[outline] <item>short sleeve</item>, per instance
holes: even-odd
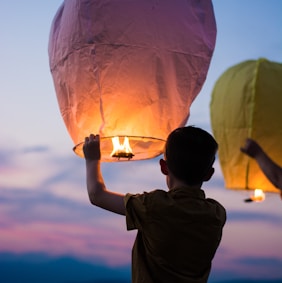
[[[126,220],[127,230],[132,230],[136,229],[141,230],[142,228],[142,223],[146,220],[148,213],[147,215],[146,198],[146,193],[142,194],[126,194],[124,200],[126,211]]]

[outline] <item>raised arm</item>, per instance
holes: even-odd
[[[265,175],[270,181],[274,186],[281,190],[281,195],[282,193],[282,168],[277,164],[266,154],[258,143],[251,139],[247,139],[244,146],[245,147],[241,147],[241,151],[256,160],[259,166]]]
[[[123,215],[125,215],[124,195],[109,191],[106,187],[103,178],[101,170],[101,166],[100,156],[101,158],[100,149],[100,139],[99,135],[95,135],[91,134],[90,136],[85,138],[85,142],[83,148],[83,150],[86,162],[86,172],[87,188],[89,199],[92,204],[107,210]]]

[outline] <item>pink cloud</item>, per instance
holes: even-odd
[[[77,224],[70,224],[46,222],[31,222],[27,223],[11,223],[7,225],[1,225],[0,234],[1,252],[7,251],[17,253],[42,252],[52,255],[72,255],[78,257],[98,260],[110,265],[122,265],[130,263],[130,252],[133,241],[133,234],[109,228],[88,226]]]

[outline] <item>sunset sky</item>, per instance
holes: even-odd
[[[0,256],[0,282],[82,282],[88,282],[93,279],[114,278],[130,280],[131,249],[136,231],[127,232],[124,217],[112,214],[90,205],[85,186],[85,162],[71,151],[73,146],[60,114],[50,72],[47,51],[51,22],[62,0],[0,1],[0,98]],[[249,197],[249,192],[227,190],[224,186],[224,179],[217,159],[215,166],[217,171],[211,182],[205,184],[204,188],[207,196],[219,200],[226,208],[228,216],[221,245],[214,259],[210,282],[219,282],[225,280],[251,279],[282,280],[282,201],[278,194],[268,194],[265,201],[261,203],[245,203],[244,199]],[[211,132],[209,113],[209,106],[212,89],[215,82],[226,69],[245,60],[262,58],[281,63],[282,59],[282,0],[213,0],[214,8],[217,23],[217,39],[215,51],[204,87],[192,105],[190,118],[188,123],[201,127]],[[102,168],[107,186],[114,191],[123,192],[142,192],[157,188],[166,189],[165,179],[159,172],[158,158],[146,161],[103,164]]]

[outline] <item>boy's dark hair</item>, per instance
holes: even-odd
[[[176,129],[169,135],[166,143],[165,154],[167,164],[168,168],[174,176],[189,185],[195,185],[203,182],[204,178],[213,164],[218,147],[218,145],[214,138],[207,132],[199,128],[192,126],[189,126]]]

